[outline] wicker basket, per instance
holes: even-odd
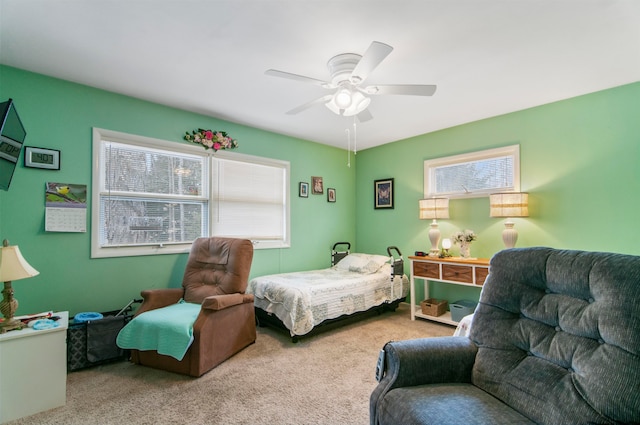
[[[420,304],[423,314],[433,316],[439,316],[443,314],[447,311],[448,303],[446,300],[439,300],[434,298],[430,298],[422,301]]]

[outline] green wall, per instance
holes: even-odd
[[[429,222],[418,219],[418,200],[423,197],[423,160],[519,143],[521,151],[521,190],[530,193],[530,217],[514,219],[519,234],[518,247],[536,246],[616,252],[640,255],[640,225],[638,219],[640,208],[640,83],[627,85],[415,137],[359,152],[356,177],[356,231],[358,248],[365,252],[391,244],[396,244],[407,257],[417,250],[429,251],[428,232]],[[450,201],[450,219],[438,222],[444,238],[461,229],[473,229],[479,236],[472,245],[472,256],[488,258],[503,247],[501,236],[504,219],[489,218],[488,197]],[[395,208],[391,210],[373,210],[373,180],[390,177],[395,178]],[[432,295],[448,298],[477,297],[480,290],[459,288],[453,293],[447,290],[450,285],[438,285]]]
[[[428,222],[419,220],[417,204],[423,193],[423,160],[513,144],[521,146],[521,189],[530,193],[530,217],[515,219],[519,237],[517,247],[537,246],[618,252],[640,255],[640,229],[636,218],[640,203],[640,123],[636,114],[640,107],[640,82],[403,140],[359,152],[348,169],[343,150],[252,128],[0,65],[0,100],[13,98],[27,130],[26,145],[62,150],[60,172],[23,168],[21,158],[9,192],[0,191],[0,237],[20,246],[23,254],[41,275],[13,284],[19,302],[19,315],[47,310],[100,311],[120,308],[146,288],[179,286],[187,254],[108,259],[90,259],[90,233],[52,233],[44,231],[44,183],[50,181],[91,184],[91,128],[95,127],[179,142],[184,131],[202,127],[225,130],[241,144],[238,152],[291,161],[291,249],[256,250],[251,276],[329,266],[330,248],[335,241],[352,241],[352,250],[383,254],[388,245],[397,245],[406,257],[417,250],[428,250]],[[464,227],[475,230],[479,239],[471,245],[473,256],[489,257],[502,248],[503,219],[489,218],[487,198],[450,201],[450,219],[439,222],[443,238]],[[373,210],[373,181],[380,178],[395,178],[395,209]],[[336,187],[337,203],[328,203],[325,196],[297,197],[298,181],[309,181],[312,175],[323,176],[325,187]],[[449,299],[477,298],[479,289],[436,285],[432,295]]]
[[[238,152],[289,161],[291,165],[291,249],[255,250],[251,276],[290,271],[328,267],[330,263],[330,249],[334,242],[346,240],[355,245],[355,166],[347,167],[344,150],[243,126],[28,72],[0,65],[0,99],[13,98],[27,132],[25,145],[61,150],[61,171],[24,168],[20,158],[10,189],[0,192],[0,237],[19,247],[25,258],[41,273],[33,278],[14,282],[15,295],[19,302],[18,315],[50,310],[69,310],[72,315],[82,311],[102,311],[119,309],[146,288],[180,286],[187,254],[120,258],[90,259],[90,233],[56,233],[44,231],[44,182],[53,181],[91,185],[92,127],[96,127],[182,143],[183,132],[197,128],[223,129],[240,142]],[[311,195],[307,198],[298,198],[298,181],[310,182],[311,176],[323,176],[325,187],[336,188],[337,202],[328,204],[325,195]]]

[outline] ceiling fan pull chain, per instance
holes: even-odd
[[[350,132],[348,128],[344,130],[346,131],[347,137],[348,146],[347,153],[347,160],[348,158],[347,164],[350,169],[350,155],[351,147],[350,136]]]
[[[354,140],[354,155],[358,154],[357,153],[357,134],[356,121],[356,117],[354,116],[353,122]]]

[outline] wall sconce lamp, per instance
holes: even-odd
[[[503,242],[507,248],[513,248],[517,242],[518,234],[514,227],[514,223],[509,219],[513,217],[529,217],[528,206],[528,193],[512,192],[510,193],[499,193],[490,195],[490,217],[506,217],[505,228],[502,234]]]
[[[432,223],[430,224],[429,237],[431,248],[429,252],[429,256],[436,257],[440,256],[440,251],[438,247],[441,235],[437,222],[437,219],[449,219],[449,198],[430,198],[428,199],[423,199],[419,201],[419,219],[433,219]]]
[[[18,246],[9,246],[8,242],[5,238],[0,253],[0,281],[4,281],[4,288],[2,292],[3,298],[0,304],[0,311],[4,317],[4,321],[0,322],[0,333],[15,329],[21,329],[25,325],[20,321],[15,319],[14,316],[18,306],[18,301],[13,297],[14,291],[11,284],[11,281],[32,277],[39,274],[23,257]]]

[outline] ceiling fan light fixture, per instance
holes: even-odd
[[[350,107],[344,110],[343,115],[346,116],[350,116],[357,115],[368,107],[371,102],[370,98],[365,96],[359,92],[355,92],[353,95],[353,99],[352,103]]]
[[[335,95],[333,100],[339,109],[347,109],[352,105],[353,101],[353,96],[350,90],[346,89],[340,89]]]
[[[339,107],[336,105],[335,100],[336,99],[332,98],[327,102],[326,101],[325,105],[329,110],[338,115],[341,115],[341,111]]]

